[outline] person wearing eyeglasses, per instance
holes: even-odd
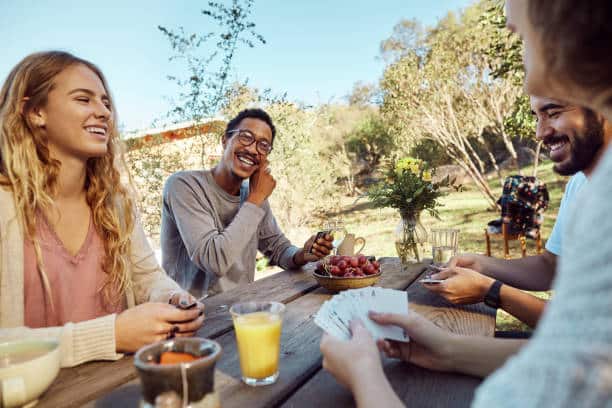
[[[329,254],[332,248],[332,238],[329,234],[317,239],[314,235],[300,248],[293,246],[280,229],[271,211],[268,199],[275,189],[276,182],[269,166],[268,156],[272,150],[276,129],[269,115],[261,109],[246,109],[228,122],[222,141],[223,153],[220,163],[211,169],[178,172],[170,176],[164,187],[161,230],[162,264],[170,276],[196,297],[213,295],[254,281],[256,255],[259,249],[272,263],[286,269],[295,269],[309,262],[317,260]]]

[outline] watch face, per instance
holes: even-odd
[[[488,306],[494,308],[498,308],[498,305],[487,296],[486,298],[485,296],[484,303]]]

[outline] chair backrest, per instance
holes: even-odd
[[[502,195],[498,201],[501,207],[502,220],[509,228],[509,232],[513,234],[524,233],[535,228],[539,229],[543,218],[542,213],[548,207],[549,195],[545,183],[535,177],[517,175],[513,175],[506,178],[504,182]]]

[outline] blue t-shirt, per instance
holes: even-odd
[[[566,186],[564,195],[562,197],[556,221],[554,225],[549,238],[547,241],[545,246],[548,251],[558,256],[560,256],[562,252],[562,239],[563,231],[567,222],[566,219],[570,209],[576,199],[576,195],[582,188],[588,180],[583,172],[578,172],[569,180]]]

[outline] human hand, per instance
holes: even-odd
[[[115,335],[116,351],[121,352],[133,352],[145,345],[176,336],[182,337],[193,336],[202,325],[204,320],[204,315],[196,308],[185,310],[180,309],[170,304],[148,302],[126,310],[116,316],[115,323]]]
[[[439,371],[452,371],[454,367],[452,361],[453,354],[452,347],[455,335],[438,327],[433,323],[414,311],[411,311],[407,314],[395,314],[370,312],[369,317],[375,322],[382,325],[395,325],[404,329],[410,338],[410,342],[402,342],[380,339],[377,343],[379,348],[387,357],[400,359],[417,365],[426,368]]]
[[[198,309],[203,315],[205,306],[193,296],[189,293],[185,291],[178,291],[173,294],[170,298],[169,303],[181,309],[190,309],[194,308]]]
[[[459,267],[443,268],[440,272],[431,275],[431,279],[441,279],[444,281],[435,284],[423,283],[426,288],[431,291],[439,294],[452,303],[457,304],[472,304],[482,302],[487,292],[495,280],[471,269]]]
[[[384,377],[379,353],[374,340],[367,330],[359,320],[352,320],[350,326],[352,336],[351,340],[345,341],[339,340],[325,333],[320,341],[320,349],[323,356],[323,368],[328,371],[336,378],[338,382],[350,389],[353,392],[361,387],[361,382],[374,380],[375,376]]]
[[[303,265],[309,262],[313,262],[330,254],[333,249],[333,236],[330,234],[325,234],[317,239],[316,240],[317,235],[313,235],[307,240],[302,249],[297,252],[294,259],[295,263],[299,265]]]
[[[269,166],[269,162],[267,158],[262,158],[257,169],[250,178],[249,184],[250,192],[247,201],[259,206],[271,195],[276,186],[276,182],[274,178],[271,174],[271,170]]]
[[[482,261],[483,256],[476,254],[461,254],[456,256],[455,256],[450,260],[446,266],[448,268],[460,267],[467,268],[471,269],[482,274],[486,274],[485,267],[485,262]]]

